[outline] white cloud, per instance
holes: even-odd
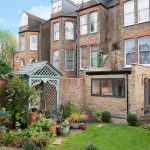
[[[35,6],[28,10],[28,12],[34,15],[47,20],[50,19],[51,8],[50,4],[49,6],[39,5],[40,6]]]
[[[81,0],[72,0],[75,4],[80,3],[83,1]]]

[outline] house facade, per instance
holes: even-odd
[[[20,65],[22,60],[25,60],[25,64],[38,61],[48,61],[58,70],[63,74],[63,76],[60,82],[60,103],[64,103],[70,99],[74,99],[78,102],[79,106],[85,109],[90,109],[94,111],[107,110],[117,117],[125,117],[130,113],[135,113],[139,116],[149,113],[150,103],[150,0],[83,0],[80,5],[76,5],[70,0],[53,0],[52,5],[52,10],[51,19],[47,21],[40,20],[26,12],[23,12],[21,16],[25,17],[27,15],[28,25],[24,24],[19,31],[20,46],[19,57]],[[38,41],[38,46],[34,44],[34,41]],[[26,38],[25,42],[24,42],[23,38],[24,34]],[[24,47],[22,43],[25,43],[26,49]],[[36,20],[34,23],[30,20]]]

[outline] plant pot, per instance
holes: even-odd
[[[79,129],[80,125],[82,124],[80,123],[71,123],[70,125],[72,129]]]
[[[88,127],[88,125],[86,124],[81,124],[79,128],[83,130],[86,130]]]
[[[67,126],[62,128],[57,128],[57,131],[59,135],[64,135],[65,136],[69,134],[69,130],[70,128],[71,127]]]
[[[54,135],[58,134],[57,133],[57,125],[56,124],[52,124],[50,127],[50,132]]]
[[[29,124],[30,126],[33,122],[37,121],[37,112],[29,112]]]

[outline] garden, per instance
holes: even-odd
[[[22,148],[25,150],[54,150],[52,149],[61,150],[123,150],[146,150],[150,149],[150,124],[138,125],[137,120],[137,116],[134,114],[129,114],[127,118],[128,125],[121,125],[111,124],[112,120],[111,113],[107,111],[103,110],[96,112],[91,110],[85,109],[80,110],[74,100],[70,100],[66,104],[61,106],[59,110],[55,111],[49,111],[39,110],[36,108],[29,109],[29,104],[36,106],[38,102],[38,93],[34,87],[30,87],[25,80],[21,79],[16,76],[9,78],[7,83],[6,98],[6,106],[0,109],[0,147],[5,147]],[[54,144],[56,140],[61,140],[60,144]]]

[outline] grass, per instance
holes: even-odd
[[[57,146],[52,145],[48,146],[45,150],[84,150],[85,146],[91,144],[92,144],[98,147],[99,149],[100,150],[150,150],[150,131],[142,129],[143,128],[132,127],[120,125],[105,124],[104,127],[100,128],[96,128],[96,125],[90,125],[90,126],[86,131],[75,135],[64,137],[63,136],[63,141],[61,145]]]

